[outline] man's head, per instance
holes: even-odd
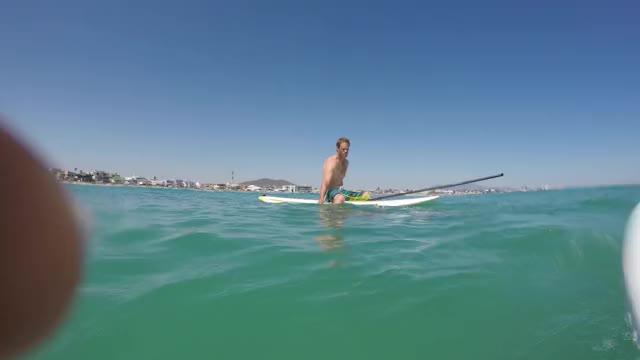
[[[348,154],[350,145],[350,141],[345,137],[342,137],[337,140],[336,145],[336,149],[338,156],[342,158],[346,158]]]

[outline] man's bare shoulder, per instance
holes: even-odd
[[[332,167],[336,165],[337,161],[334,154],[325,159],[324,163],[324,167]]]

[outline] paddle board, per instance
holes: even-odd
[[[352,201],[347,201],[344,203],[360,206],[382,206],[386,207],[415,205],[437,199],[440,196],[427,196],[425,197],[414,197],[401,199],[389,200]],[[261,202],[276,204],[286,203],[299,204],[318,204],[318,199],[307,199],[284,197],[267,196],[263,195],[258,198]]]
[[[638,203],[630,216],[626,225],[622,256],[624,279],[628,302],[630,308],[632,324],[634,330],[633,339],[638,345],[638,328],[640,325],[640,203]]]

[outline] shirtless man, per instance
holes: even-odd
[[[347,159],[350,146],[350,142],[347,138],[341,137],[336,144],[336,154],[331,156],[325,160],[323,167],[322,181],[318,203],[331,202],[337,204],[343,203],[347,200],[358,200],[365,201],[369,199],[370,195],[366,192],[355,192],[342,189],[343,183],[343,179],[346,175],[347,170],[349,163]]]

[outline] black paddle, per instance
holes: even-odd
[[[415,193],[445,188],[457,186],[477,182],[482,181],[499,177],[503,176],[503,173],[500,174],[481,178],[466,181],[458,183],[445,185],[437,186],[400,193],[382,196],[375,198],[369,199],[369,201],[379,200],[394,197]]]

